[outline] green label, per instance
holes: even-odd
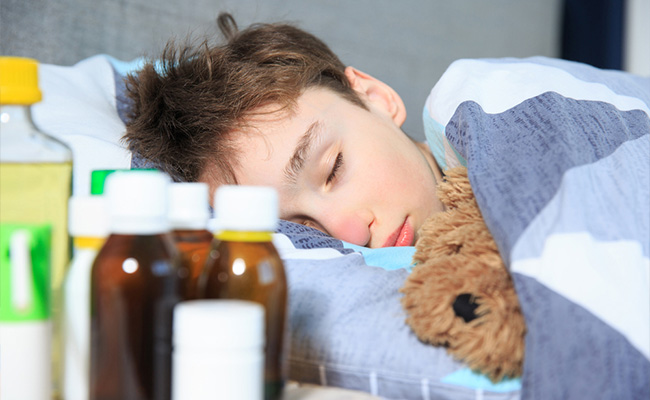
[[[30,320],[41,320],[48,319],[50,315],[50,280],[51,226],[47,224],[24,224],[2,223],[0,227],[0,321],[7,322],[16,322]]]

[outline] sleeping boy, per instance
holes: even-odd
[[[212,192],[221,184],[267,185],[275,187],[280,195],[280,218],[313,227],[348,243],[366,247],[411,246],[417,239],[418,230],[429,216],[444,209],[436,195],[436,188],[443,175],[427,145],[413,141],[400,128],[407,116],[402,99],[390,86],[351,66],[346,67],[323,42],[307,32],[286,24],[259,24],[240,31],[230,14],[221,14],[216,20],[227,42],[214,47],[206,42],[197,45],[168,43],[159,61],[147,63],[136,75],[128,76],[127,89],[132,105],[125,139],[131,151],[181,181],[201,181],[209,184]]]
[[[452,65],[436,85],[426,104],[425,125],[434,156],[426,145],[412,141],[400,128],[406,117],[403,101],[390,86],[340,61],[321,40],[293,26],[277,24],[255,25],[239,32],[232,17],[226,14],[217,19],[227,42],[221,46],[169,44],[159,61],[150,63],[126,82],[132,106],[125,138],[131,151],[179,180],[207,182],[213,190],[221,184],[271,185],[279,191],[281,218],[313,227],[351,244],[373,248],[413,245],[428,216],[447,217],[456,209],[451,203],[446,213],[436,191],[454,183],[451,167],[466,164],[472,191],[486,228],[495,241],[488,256],[476,256],[475,248],[487,248],[473,231],[461,240],[447,240],[442,222],[432,229],[448,254],[430,256],[413,269],[402,288],[410,325],[420,340],[445,345],[453,356],[468,362],[484,355],[498,376],[524,373],[522,394],[538,398],[649,398],[648,258],[650,209],[649,132],[650,80],[615,71],[602,71],[585,65],[547,60],[463,60]],[[494,343],[482,345],[498,336],[521,351]],[[499,275],[484,266],[497,259]],[[427,250],[427,232],[416,248]],[[632,304],[640,306],[632,313],[620,313]],[[447,170],[447,183],[442,185],[442,169]],[[516,365],[513,374],[502,366]]]

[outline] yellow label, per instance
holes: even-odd
[[[73,239],[74,248],[79,249],[83,248],[88,249],[100,250],[107,238],[97,237],[77,237]]]
[[[0,223],[49,223],[52,227],[52,246],[51,285],[54,293],[58,292],[62,284],[69,261],[71,244],[69,239],[67,227],[68,215],[68,202],[71,192],[71,181],[72,163],[0,163]]]
[[[214,236],[218,239],[224,241],[249,242],[268,242],[272,241],[272,236],[271,232],[265,232],[233,231],[220,231]]]

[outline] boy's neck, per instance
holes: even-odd
[[[423,155],[427,161],[434,174],[436,181],[437,186],[442,180],[443,175],[441,170],[434,157],[427,143],[425,142],[419,142],[415,141],[416,145]]]

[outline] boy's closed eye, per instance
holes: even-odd
[[[342,168],[343,164],[343,156],[342,152],[338,152],[338,153],[326,182],[329,185],[333,183],[337,178],[341,168]]]

